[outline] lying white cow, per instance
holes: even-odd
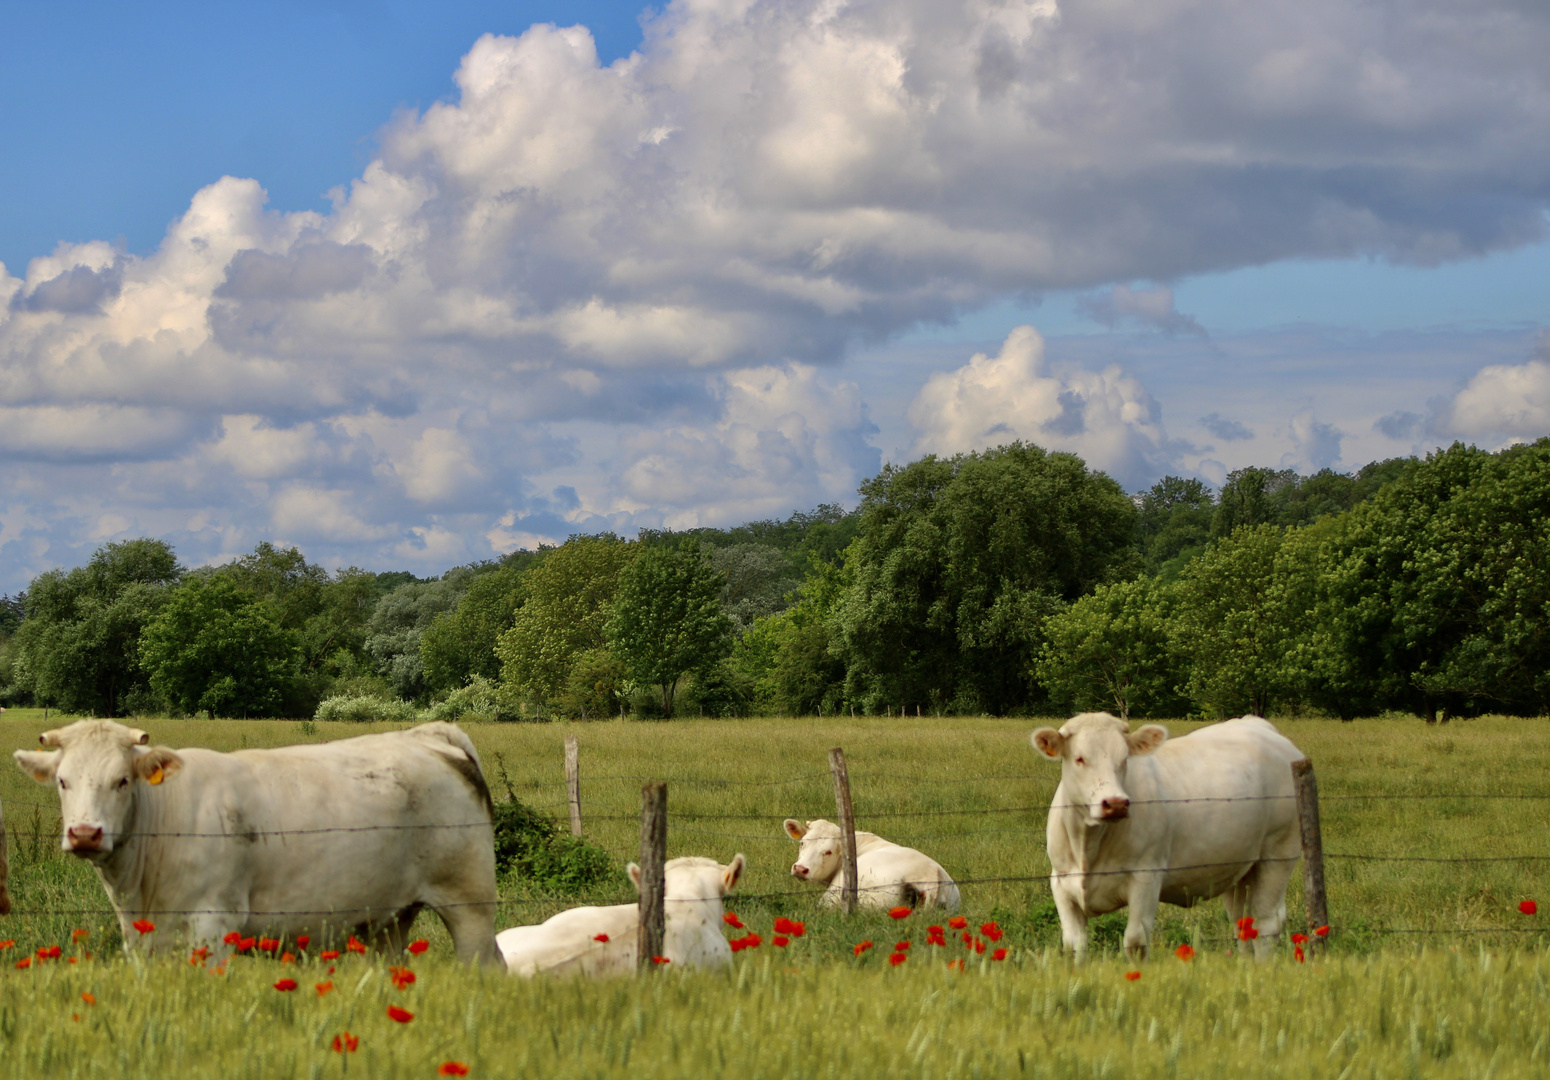
[[[636,970],[639,905],[635,903],[604,907],[579,907],[559,913],[542,924],[513,927],[499,933],[495,940],[511,974],[530,976],[538,973],[600,975],[626,974]],[[680,857],[665,863],[665,904],[664,955],[675,968],[721,968],[730,963],[732,952],[723,934],[723,897],[737,884],[747,862],[740,853],[725,867],[706,857]],[[640,868],[632,862],[626,870],[638,891],[640,884]]]
[[[1061,777],[1047,820],[1047,849],[1052,869],[1051,886],[1060,917],[1065,948],[1082,960],[1088,947],[1088,918],[1129,906],[1124,944],[1131,957],[1145,957],[1160,900],[1184,907],[1221,894],[1233,920],[1252,915],[1258,936],[1253,942],[1256,959],[1268,959],[1286,920],[1285,889],[1301,850],[1290,765],[1303,754],[1266,720],[1252,716],[1226,721],[1170,741],[1163,727],[1151,723],[1131,732],[1127,723],[1107,713],[1085,713],[1068,720],[1060,729],[1040,728],[1031,734],[1035,749],[1061,764]]]
[[[56,784],[60,793],[64,850],[93,863],[117,913],[127,947],[147,949],[178,944],[220,945],[228,932],[292,939],[305,933],[321,946],[353,933],[392,953],[402,949],[417,911],[429,907],[446,923],[460,959],[498,963],[493,928],[496,897],[491,800],[474,746],[463,732],[446,722],[327,743],[229,753],[148,746],[148,734],[111,721],[81,721],[40,735],[43,751],[15,751],[18,765],[40,783]],[[139,919],[155,924],[155,931],[142,934],[133,925]]]
[[[956,910],[960,903],[959,890],[943,866],[917,850],[901,846],[868,832],[857,831],[858,907],[865,909],[887,909],[897,906]],[[800,842],[799,855],[790,872],[794,877],[828,886],[819,903],[828,908],[839,905],[843,886],[840,826],[821,818],[804,824],[794,818],[784,821],[785,833]]]

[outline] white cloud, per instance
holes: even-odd
[[[1434,426],[1440,433],[1468,439],[1495,440],[1532,439],[1550,435],[1550,361],[1533,360],[1521,365],[1490,365],[1480,369],[1450,402],[1444,403],[1434,421]]]

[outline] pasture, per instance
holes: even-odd
[[[668,780],[669,855],[749,856],[749,871],[729,905],[766,943],[737,955],[729,974],[654,973],[650,978],[592,984],[527,982],[458,968],[439,922],[423,915],[415,930],[431,942],[413,986],[395,990],[383,963],[347,957],[333,966],[236,958],[216,977],[177,958],[125,962],[96,876],[57,851],[57,797],[6,762],[0,772],[17,913],[0,920],[0,1017],[0,1075],[315,1075],[428,1076],[453,1059],[480,1076],[936,1076],[1513,1076],[1549,1070],[1550,963],[1543,915],[1520,914],[1520,900],[1550,901],[1542,886],[1550,863],[1550,728],[1545,721],[1490,718],[1433,727],[1408,719],[1276,722],[1315,761],[1322,795],[1332,933],[1327,957],[1243,965],[1219,901],[1161,910],[1152,959],[1139,967],[1109,954],[1076,971],[1060,956],[1043,846],[1044,814],[1059,775],[1028,748],[1029,719],[765,719],[760,720],[469,726],[499,798],[501,767],[524,802],[564,819],[563,738],[579,736],[585,833],[623,863],[638,853],[640,784]],[[931,853],[959,880],[971,926],[994,918],[1005,932],[1006,961],[925,944],[925,925],[945,917],[839,916],[816,909],[817,890],[788,876],[797,845],[782,834],[782,818],[834,817],[827,748],[846,748],[859,826]],[[231,749],[349,737],[370,726],[269,722],[141,721],[158,743]],[[535,921],[574,903],[505,881],[498,926]],[[42,714],[13,710],[0,721],[0,750],[34,746]],[[780,951],[769,943],[777,915],[806,921],[808,932]],[[1098,921],[1093,948],[1117,945],[1124,914]],[[618,902],[630,898],[622,876],[583,901]],[[332,1037],[347,1029],[361,1039],[356,1054],[331,1051]],[[13,963],[53,944],[64,954],[17,971]],[[912,941],[908,962],[890,968],[885,954],[898,940]],[[1302,911],[1299,876],[1287,898],[1295,927]],[[390,1002],[416,1013],[405,1025],[386,1018]],[[276,992],[273,982],[289,975],[301,989]],[[1197,951],[1189,964],[1172,956],[1186,942]],[[852,946],[865,939],[877,945],[857,959]]]

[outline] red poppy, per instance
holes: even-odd
[[[907,940],[896,942],[893,951],[898,952],[907,951],[911,946],[911,942]]]
[[[968,924],[966,917],[958,916],[950,919],[948,923],[949,927],[956,930],[965,930]]]
[[[352,1053],[356,1052],[359,1044],[359,1038],[346,1031],[340,1035],[336,1035],[332,1042],[332,1049],[336,1052],[344,1053],[348,1052]]]
[[[1518,909],[1522,914],[1531,916],[1537,914],[1537,903],[1533,900],[1524,900],[1519,903]]]
[[[79,961],[77,957],[71,956],[73,957],[69,957],[67,962],[70,964],[75,964]]]
[[[279,949],[280,943],[279,939],[261,937],[258,942],[258,947],[260,951],[267,952],[275,952]]]
[[[758,934],[754,932],[750,932],[743,937],[744,948],[756,948],[762,944],[763,938]]]
[[[15,943],[14,939],[7,939],[0,942],[0,951],[8,950],[14,947]]]
[[[294,954],[288,951],[282,953],[278,961],[283,964],[287,964],[294,963],[296,958]]]
[[[39,948],[36,952],[36,956],[42,959],[47,960],[56,959],[60,957],[62,953],[61,947],[56,945]]]
[[[863,952],[874,947],[874,942],[867,940],[856,944],[853,948],[854,955],[859,957]]]
[[[396,989],[402,990],[416,981],[416,975],[406,967],[390,966],[389,970],[392,981]]]
[[[1175,949],[1175,954],[1180,961],[1188,962],[1193,960],[1196,952],[1190,944],[1182,944]]]
[[[326,995],[334,986],[333,982],[330,980],[315,984],[315,989],[319,997]]]
[[[310,942],[310,936],[306,935],[301,935],[295,939],[298,950],[305,950]]]
[[[14,966],[18,969],[28,969],[32,964],[32,957],[26,957],[19,961]]]
[[[661,956],[653,956],[652,959],[653,963],[659,965],[664,965],[672,963],[669,958]]]
[[[423,954],[429,947],[428,942],[424,939],[417,939],[406,946],[409,953],[416,956]]]
[[[981,933],[992,942],[997,942],[1004,936],[1004,932],[1000,929],[995,921],[991,921],[981,925]]]
[[[728,943],[731,952],[736,953],[740,952],[746,947],[740,938],[738,939],[730,939]]]
[[[72,931],[72,942],[78,942],[89,937],[89,930],[85,929],[76,929]]]
[[[192,950],[190,957],[190,964],[197,965],[205,963],[209,953],[208,947],[201,946]]]
[[[1300,963],[1305,962],[1305,956],[1304,951],[1301,945],[1299,944],[1294,945],[1294,956],[1296,961]]]
[[[130,925],[142,935],[150,933],[155,930],[155,924],[145,919],[137,919]]]
[[[1309,940],[1307,935],[1299,932],[1291,934],[1291,941],[1296,945],[1300,945],[1305,943]]]
[[[233,931],[226,934],[222,939],[224,944],[234,946],[238,946],[242,938],[240,932]]]
[[[782,948],[787,947],[790,943],[790,938],[784,935],[777,934],[772,937],[772,943],[775,947]]]
[[[744,929],[745,927],[739,917],[734,912],[725,912],[723,916],[723,920],[725,924],[735,929]]]
[[[775,918],[773,928],[775,933],[799,937],[805,933],[805,924],[791,920],[783,916]]]
[[[986,943],[982,940],[976,940],[974,944],[974,949],[977,954],[984,954],[987,948]]]
[[[367,950],[366,946],[353,935],[350,935],[346,944],[346,950],[350,952],[361,954],[365,954]]]
[[[252,937],[242,937],[237,944],[237,951],[242,952],[252,951],[256,944],[256,939]]]
[[[456,1077],[463,1077],[469,1074],[469,1066],[452,1059],[441,1064],[437,1071],[439,1076]]]
[[[1319,937],[1327,937],[1330,931],[1330,928],[1327,924],[1313,930],[1314,934]]]
[[[947,966],[949,970],[964,971],[965,967],[963,960],[960,959],[954,960],[948,962]]]
[[[88,1005],[96,1005],[96,998],[89,992],[83,992],[80,997],[84,1003]]]
[[[995,949],[990,956],[993,961],[1004,961],[1008,955],[1008,951],[1005,947]]]
[[[975,940],[973,934],[965,930],[960,936],[960,940],[967,946],[972,948],[974,940]]]
[[[386,1010],[387,1016],[391,1019],[399,1023],[408,1023],[414,1019],[414,1014],[396,1005],[389,1005]]]
[[[605,944],[609,943],[610,939],[609,935],[605,933],[601,933],[594,936],[593,940],[597,942]]]
[[[904,963],[908,958],[905,953],[898,952],[894,952],[889,955],[888,963],[892,966],[897,966]]]
[[[326,950],[320,953],[320,960],[325,961],[329,961],[336,960],[340,955],[337,950]]]
[[[1254,921],[1253,917],[1246,916],[1237,920],[1237,936],[1239,940],[1246,941],[1257,939],[1259,932],[1254,926]]]
[[[888,913],[890,917],[896,920],[902,919],[907,917],[911,914],[913,909],[907,906],[897,906],[890,909]]]
[[[1142,974],[1140,971],[1130,971],[1125,973],[1125,977],[1127,981],[1137,981],[1141,978]]]
[[[272,985],[277,991],[286,992],[297,990],[298,986],[297,981],[291,978],[282,978]]]

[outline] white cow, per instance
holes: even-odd
[[[856,831],[859,908],[868,909],[887,909],[897,906],[957,910],[960,903],[959,890],[946,870],[937,862],[917,850],[898,845],[869,832]],[[826,907],[839,906],[843,885],[840,826],[821,818],[804,824],[795,819],[786,819],[783,826],[787,834],[800,842],[798,859],[791,869],[792,876],[828,886],[819,903]]]
[[[517,975],[554,974],[610,975],[631,973],[636,969],[639,903],[602,907],[577,907],[560,913],[541,924],[512,927],[499,933],[495,939],[510,972]],[[723,934],[723,897],[738,883],[747,862],[741,852],[725,867],[706,857],[680,857],[665,863],[665,922],[663,954],[675,968],[722,968],[730,963],[732,951]],[[626,870],[638,891],[640,884],[640,868],[632,862]]]
[[[1082,960],[1088,947],[1088,918],[1129,906],[1124,946],[1131,957],[1144,959],[1160,901],[1186,907],[1220,894],[1232,919],[1251,916],[1259,936],[1252,942],[1256,959],[1268,959],[1286,920],[1285,889],[1301,850],[1290,764],[1304,755],[1265,719],[1249,716],[1206,727],[1172,741],[1160,725],[1150,724],[1131,732],[1127,723],[1107,713],[1085,713],[1068,720],[1059,730],[1044,727],[1031,733],[1035,749],[1061,764],[1061,780],[1053,798],[1047,825],[1047,848],[1052,870],[1051,887],[1060,917],[1065,948]]]
[[[38,782],[58,785],[65,851],[92,862],[115,908],[127,947],[151,950],[180,943],[219,946],[227,933],[292,939],[306,933],[322,946],[354,933],[389,953],[401,950],[417,911],[431,907],[447,925],[460,959],[499,963],[493,929],[496,895],[491,801],[477,754],[464,732],[446,722],[326,743],[228,753],[150,746],[148,733],[113,722],[89,720],[41,734],[42,751],[15,751],[17,764]],[[133,925],[139,919],[155,924],[155,931],[142,934]]]

